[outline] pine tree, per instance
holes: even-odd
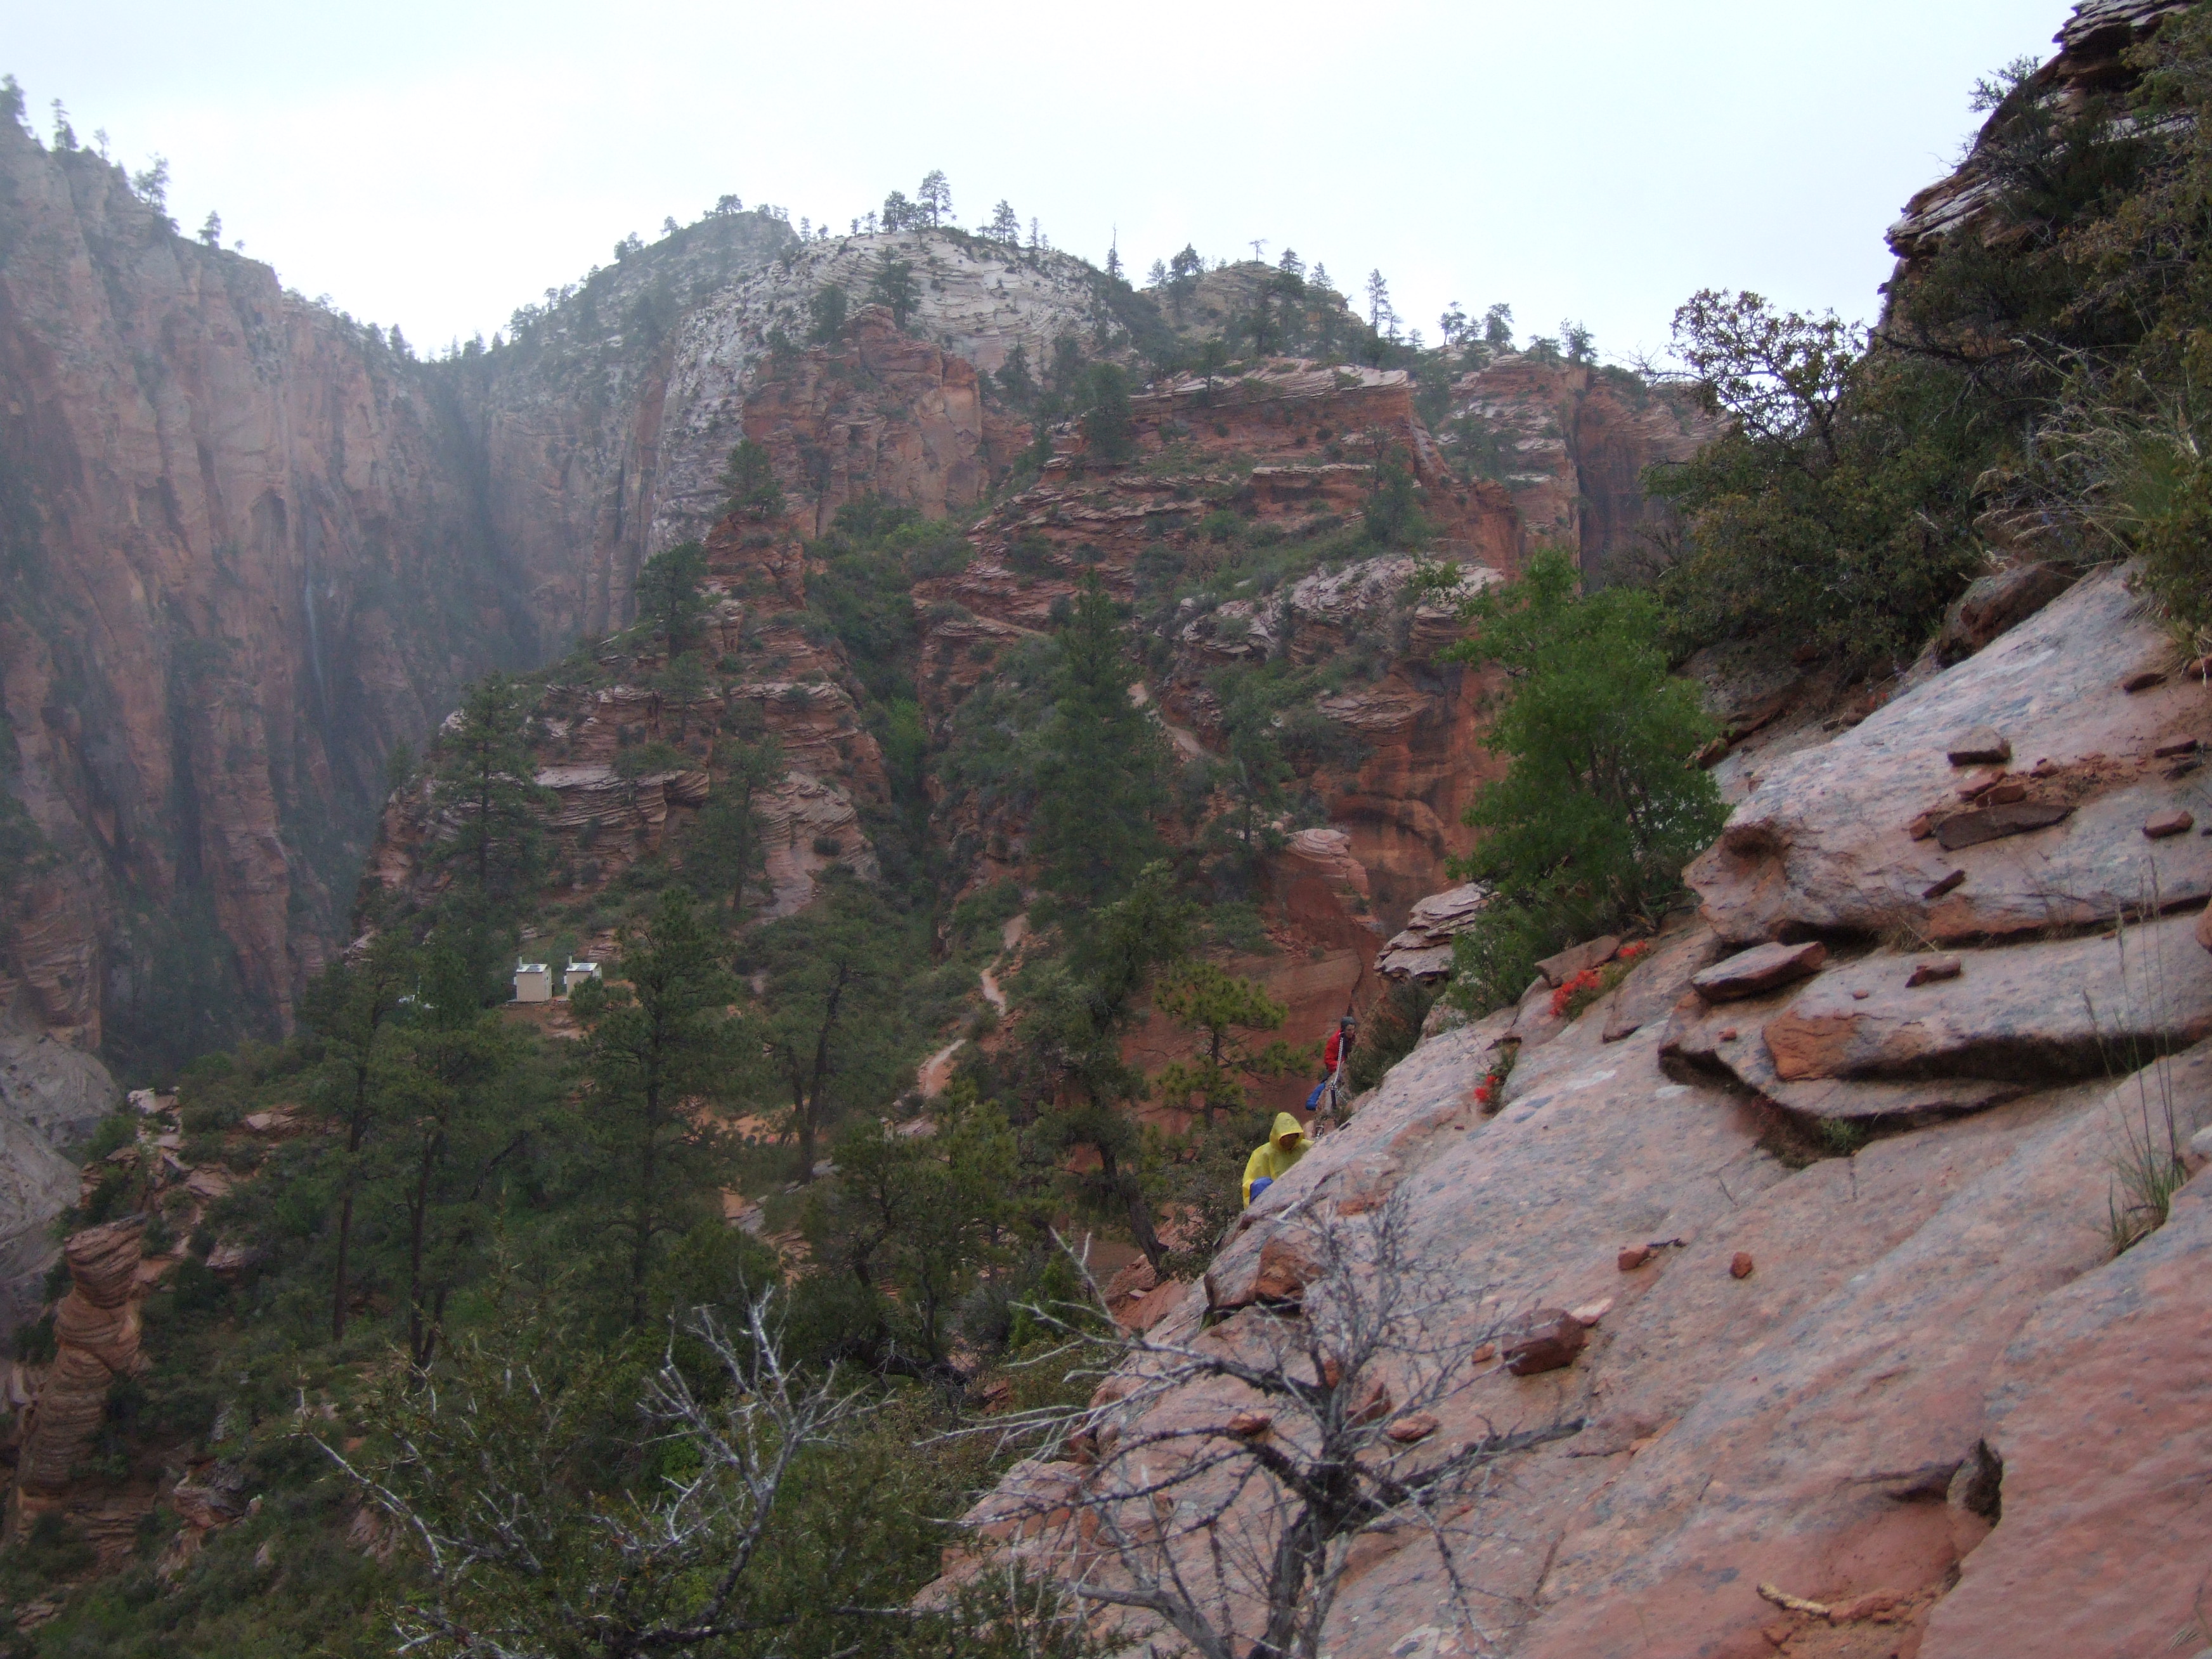
[[[1100,461],[1114,465],[1127,461],[1136,453],[1136,439],[1126,376],[1117,366],[1109,363],[1093,364],[1087,374],[1088,408],[1082,418],[1082,428],[1091,456]]]
[[[538,868],[540,853],[539,811],[545,795],[534,783],[535,767],[523,740],[524,691],[503,672],[495,672],[473,685],[439,741],[434,798],[455,830],[441,856],[482,912],[495,911],[520,895]]]
[[[1391,304],[1387,282],[1377,268],[1371,271],[1365,286],[1370,329],[1378,336],[1395,331],[1396,317]]]
[[[580,1066],[589,1089],[584,1109],[588,1135],[602,1153],[614,1201],[613,1225],[623,1240],[629,1324],[642,1325],[657,1240],[690,1227],[715,1184],[720,1151],[716,1135],[701,1123],[694,1103],[726,1095],[741,1049],[725,1011],[738,992],[715,939],[684,890],[665,888],[645,931],[623,933],[614,980],[589,982],[571,1000],[586,1030]]]
[[[1306,1050],[1294,1049],[1279,1040],[1259,1050],[1238,1032],[1270,1032],[1281,1029],[1288,1009],[1269,998],[1258,981],[1237,977],[1212,963],[1193,958],[1164,972],[1153,989],[1152,1004],[1171,1019],[1203,1038],[1197,1054],[1166,1066],[1155,1082],[1164,1101],[1171,1106],[1194,1100],[1206,1119],[1243,1108],[1247,1099],[1243,1076],[1285,1076],[1307,1057]]]
[[[1049,885],[1072,899],[1102,903],[1126,888],[1152,854],[1158,842],[1152,817],[1164,805],[1164,761],[1157,727],[1128,695],[1139,671],[1129,656],[1114,603],[1093,578],[1077,595],[1067,625],[1059,634],[1054,716],[1040,736],[1042,751],[1035,771],[1038,794],[1036,841]]]
[[[416,971],[402,934],[390,932],[379,935],[358,960],[341,958],[309,986],[301,1008],[302,1024],[320,1040],[325,1055],[324,1097],[343,1133],[343,1157],[338,1171],[331,1339],[344,1339],[350,1292],[349,1270],[356,1207],[362,1176],[359,1161],[382,1097],[374,1085],[404,996],[412,988]]]
[[[933,228],[950,222],[953,219],[952,204],[946,176],[941,169],[933,169],[926,174],[918,188],[915,205],[921,222]]]
[[[740,920],[745,915],[748,896],[766,869],[766,846],[758,810],[759,799],[783,776],[786,769],[781,745],[772,733],[765,733],[752,744],[738,743],[720,758],[724,775],[714,782],[709,799],[683,851],[683,873],[687,884],[703,902],[728,907]]]
[[[475,971],[459,951],[434,944],[425,954],[413,1016],[401,1024],[379,1071],[383,1108],[392,1130],[381,1149],[382,1186],[402,1215],[407,1350],[416,1376],[430,1369],[442,1338],[447,1307],[488,1239],[496,1212],[495,1180],[536,1127],[524,1058],[525,1036],[479,1002]]]
[[[1020,240],[1020,222],[1009,202],[1002,198],[994,210],[988,233],[992,239],[1008,247],[1017,246]]]
[[[764,446],[748,437],[734,446],[720,481],[728,497],[728,510],[763,522],[780,517],[785,510],[785,496],[775,472],[773,459]]]
[[[688,541],[672,547],[647,560],[641,569],[634,590],[638,620],[672,660],[692,647],[708,605],[702,589],[707,568],[704,550],[699,543]]]

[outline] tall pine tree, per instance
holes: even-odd
[[[1093,578],[1078,594],[1067,624],[1059,635],[1054,716],[1040,734],[1036,836],[1048,883],[1064,896],[1087,904],[1109,901],[1125,890],[1158,849],[1154,816],[1164,805],[1164,757],[1156,724],[1131,698],[1139,672],[1128,653],[1114,602]]]

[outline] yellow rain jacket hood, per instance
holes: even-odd
[[[1308,1150],[1308,1140],[1297,1118],[1286,1111],[1276,1115],[1268,1141],[1254,1151],[1248,1160],[1243,1180],[1243,1200],[1248,1206],[1251,1201],[1253,1182],[1259,1178],[1279,1179],[1297,1163]]]

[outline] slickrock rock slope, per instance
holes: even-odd
[[[2008,936],[2196,902],[2212,894],[2212,840],[2192,835],[2152,840],[2143,829],[2160,812],[2203,806],[2203,775],[2193,752],[2160,754],[2179,744],[2209,738],[2206,685],[2174,672],[2134,693],[2123,689],[2138,673],[2177,667],[2170,639],[2114,568],[2093,576],[1976,656],[1890,703],[1832,742],[1776,761],[1688,875],[1723,939],[1738,945],[1829,931],[1869,936],[1909,927],[1936,943]],[[2008,763],[1960,766],[1948,758],[1961,738],[1992,727],[2011,748]]]
[[[2089,792],[2022,857],[2015,839],[1965,848],[1984,915],[2015,917],[2033,891],[2046,904],[2033,925],[1957,927],[1987,942],[1944,957],[1876,943],[1882,928],[1936,930],[1943,914],[1888,869],[1923,855],[1908,824],[1962,781],[1944,746],[1971,714],[2010,731],[2015,762],[2050,757],[2070,778],[2100,750],[2120,793],[2190,784],[2130,768],[2181,731],[2212,732],[2212,691],[2195,681],[2123,693],[2120,672],[2153,635],[2116,572],[2086,583],[2052,608],[1759,785],[1698,875],[1706,919],[1681,918],[1613,993],[1569,1023],[1508,1009],[1423,1043],[1249,1212],[1244,1227],[1153,1334],[1237,1351],[1259,1310],[1237,1314],[1298,1260],[1305,1214],[1362,1215],[1394,1194],[1410,1214],[1419,1257],[1465,1288],[1446,1318],[1470,1350],[1530,1310],[1576,1310],[1590,1325],[1571,1364],[1522,1377],[1495,1363],[1443,1407],[1431,1443],[1447,1450],[1488,1431],[1580,1424],[1571,1437],[1510,1455],[1487,1495],[1443,1527],[1469,1601],[1456,1607],[1425,1528],[1373,1534],[1357,1547],[1325,1643],[1340,1659],[1498,1651],[1525,1659],[1712,1659],[1771,1654],[2092,1659],[2212,1646],[2199,1597],[2212,1523],[2198,1498],[2204,1476],[2204,1177],[2184,1186],[2164,1226],[2115,1259],[2111,1222],[2137,1200],[2118,1172],[2133,1146],[2182,1147],[2212,1116],[2212,959],[2200,941],[2195,853],[2144,841],[2133,801],[2125,842]],[[1827,950],[1774,951],[1790,970],[1730,975],[1725,954],[1771,938],[1821,934]],[[1148,1407],[1199,1425],[1253,1403],[1231,1391]],[[1030,1464],[999,1495],[1080,1486],[1084,1466]],[[1474,1099],[1510,1034],[1522,1040],[1494,1117]],[[2140,848],[2176,851],[2166,885],[2138,884]],[[2052,908],[2092,876],[2104,884],[2080,910]],[[1883,921],[1838,895],[1884,892]],[[2112,930],[2104,898],[2137,918]]]

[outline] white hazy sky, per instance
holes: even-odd
[[[18,76],[42,135],[58,96],[82,139],[105,128],[113,154],[136,168],[158,149],[172,162],[171,212],[190,231],[210,209],[289,284],[432,345],[501,325],[514,307],[608,259],[617,238],[693,218],[724,191],[842,226],[933,167],[948,173],[960,222],[974,226],[1002,196],[1062,247],[1101,259],[1114,233],[1135,273],[1190,240],[1210,258],[1291,246],[1351,292],[1371,267],[1383,270],[1404,320],[1429,332],[1446,302],[1510,301],[1524,335],[1583,319],[1607,356],[1663,347],[1672,308],[1699,286],[1750,287],[1791,305],[1869,315],[1890,263],[1881,234],[1910,193],[1943,173],[1972,126],[1972,82],[2019,54],[2047,55],[2063,0],[1581,0],[1581,3],[1138,0],[1079,7],[955,0],[829,6],[635,0],[626,5],[398,0],[374,6],[78,0],[9,9],[0,67]]]

